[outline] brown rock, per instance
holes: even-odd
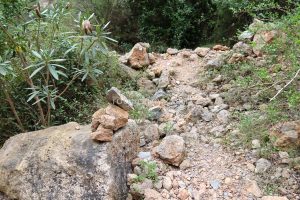
[[[286,148],[294,146],[300,146],[300,120],[296,121],[281,123],[278,124],[271,128],[270,135],[276,137],[277,139],[274,144],[277,147]]]
[[[116,128],[115,119],[117,119],[113,116],[112,116],[105,114],[106,115],[102,115],[99,120],[100,125],[98,126],[103,126],[104,128],[114,130]]]
[[[191,51],[186,49],[185,49],[181,50],[181,51],[178,55],[183,58],[190,58],[191,54]]]
[[[99,126],[101,131],[100,131],[102,136],[109,136],[108,131],[103,129],[110,129],[115,131],[123,127],[127,124],[129,115],[127,111],[124,110],[117,106],[110,104],[107,108],[98,110],[97,112],[93,114],[92,121],[92,132],[96,132]],[[93,136],[91,137],[96,137],[97,134],[100,138],[99,131],[97,132],[99,133],[91,135]]]
[[[133,49],[129,52],[128,57],[128,61],[131,67],[135,69],[140,69],[144,67],[149,65],[150,63],[149,57],[147,51],[147,49],[144,44],[138,43],[132,48]]]
[[[184,160],[185,154],[185,143],[182,137],[176,135],[172,135],[164,138],[161,143],[158,147],[156,147],[154,151],[157,156],[165,162],[172,165],[177,166],[179,166],[182,162]]]
[[[246,59],[243,54],[238,53],[234,53],[229,60],[228,63],[231,64],[237,63],[245,60]]]
[[[189,194],[187,190],[185,189],[180,189],[179,191],[178,198],[181,200],[187,200],[189,198]]]
[[[180,169],[183,170],[184,170],[191,167],[191,163],[190,160],[184,160],[180,165]]]
[[[253,41],[255,45],[253,48],[253,52],[258,56],[261,56],[263,53],[263,49],[266,45],[267,44],[271,43],[278,35],[278,31],[274,30],[270,31],[261,31],[255,34]]]
[[[159,134],[158,125],[156,124],[145,123],[140,129],[141,129],[141,133],[144,137],[145,141],[147,144],[156,140],[159,140],[160,136]]]
[[[99,109],[99,110],[95,112],[92,116],[92,122],[91,129],[92,127],[92,132],[96,131],[98,127],[100,124],[99,119],[100,121],[101,116],[105,115],[105,109]]]
[[[230,50],[230,48],[226,46],[220,45],[215,45],[213,48],[213,50],[218,51],[226,51]]]
[[[170,177],[166,176],[167,177],[164,177],[163,181],[162,185],[163,183],[163,188],[164,188],[169,191],[172,189],[172,181]]]
[[[160,77],[161,74],[164,67],[160,65],[156,65],[158,66],[155,66],[148,69],[154,73],[156,77]]]
[[[201,57],[205,57],[210,50],[210,48],[201,47],[197,47],[194,51],[197,55]]]
[[[107,129],[103,127],[100,125],[97,129],[96,131],[91,133],[91,139],[103,142],[108,142],[112,141],[113,131],[111,129]]]
[[[115,131],[123,127],[127,124],[129,115],[128,112],[122,109],[117,106],[110,104],[105,110],[107,115],[103,115],[100,119],[100,123],[104,126],[103,127],[111,129]],[[105,117],[108,115],[110,117]],[[107,120],[107,121],[104,120],[108,119]]]
[[[262,197],[262,192],[259,187],[256,181],[251,181],[250,179],[247,183],[246,188],[247,193],[250,194],[254,195],[256,197]]]

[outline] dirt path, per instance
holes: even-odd
[[[244,157],[236,155],[232,152],[226,151],[209,132],[212,128],[221,125],[226,128],[226,123],[219,122],[215,113],[212,113],[212,119],[207,122],[200,121],[188,122],[186,116],[199,105],[191,102],[197,102],[197,96],[200,95],[204,98],[209,98],[209,93],[201,90],[195,86],[199,78],[199,71],[203,70],[199,63],[201,62],[201,58],[195,56],[194,59],[183,59],[184,55],[179,54],[170,58],[168,62],[173,64],[173,82],[175,82],[168,92],[171,96],[171,101],[167,104],[166,109],[170,111],[175,110],[176,112],[174,119],[177,123],[180,122],[184,123],[182,130],[179,128],[179,134],[185,138],[188,153],[187,154],[188,165],[181,168],[188,168],[179,170],[174,168],[174,172],[177,176],[172,177],[172,171],[170,177],[179,183],[178,189],[174,188],[170,193],[163,191],[164,198],[174,199],[178,199],[178,195],[182,189],[186,189],[190,194],[190,199],[252,199],[252,196],[246,190],[248,182],[253,179],[253,173],[247,166],[251,167],[250,163],[246,161]],[[157,60],[158,65],[165,64],[166,60]]]
[[[152,72],[151,80],[144,82],[149,84],[147,88],[156,88],[156,93],[146,101],[150,107],[149,111],[162,112],[156,116],[158,121],[152,119],[142,124],[141,138],[142,155],[148,155],[148,157],[139,156],[139,159],[153,161],[157,163],[158,182],[147,180],[142,180],[137,183],[133,181],[130,185],[130,190],[134,200],[143,197],[147,200],[157,199],[180,200],[263,200],[267,199],[274,200],[300,199],[297,190],[299,185],[288,166],[274,160],[270,161],[259,156],[260,146],[253,146],[253,149],[245,149],[241,146],[235,150],[225,145],[224,135],[233,137],[230,143],[241,143],[236,135],[241,135],[232,116],[234,111],[240,111],[238,107],[229,107],[224,98],[224,87],[222,87],[222,75],[215,74],[214,78],[208,82],[204,82],[205,78],[200,74],[205,74],[208,67],[218,68],[224,65],[223,60],[229,52],[228,47],[224,50],[209,50],[203,58],[199,52],[208,48],[202,48],[198,51],[187,50],[173,51],[177,53],[155,54],[155,63],[149,67],[147,72]],[[186,153],[183,161],[179,167],[171,167],[178,165],[177,158],[183,156],[181,143],[185,143]],[[135,166],[132,178],[143,173],[140,166]],[[273,194],[278,194],[284,196],[279,198],[275,197],[264,197]],[[139,193],[136,199],[135,193]],[[159,138],[163,140],[158,142]]]

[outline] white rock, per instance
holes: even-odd
[[[172,181],[170,177],[166,176],[165,178],[164,176],[163,183],[163,188],[164,188],[169,191],[171,190],[172,186]]]
[[[267,171],[271,166],[271,162],[266,159],[262,158],[256,161],[256,165],[255,172],[258,173],[263,173]]]
[[[260,141],[256,139],[252,141],[252,147],[253,149],[257,149],[261,147],[260,142]]]

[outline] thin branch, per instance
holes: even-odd
[[[299,68],[295,75],[284,87],[279,90],[275,96],[270,99],[270,101],[273,101],[283,90],[287,87],[296,79],[300,72],[300,68]]]
[[[17,122],[17,125],[19,129],[23,132],[27,132],[26,131],[22,123],[16,110],[16,108],[14,102],[9,93],[5,87],[6,86],[2,83],[4,85],[3,90],[4,93],[7,101],[11,109],[11,110],[13,113]]]
[[[67,85],[61,93],[54,98],[54,102],[58,97],[61,97],[68,89],[71,85],[78,77],[78,75],[74,75],[72,79]]]
[[[269,89],[270,89],[276,85],[282,82],[280,81],[278,81],[272,84],[270,83],[263,86],[271,85],[270,86],[261,90],[257,92],[254,96],[258,96],[259,95],[263,92]]]

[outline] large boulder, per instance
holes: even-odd
[[[176,135],[171,135],[166,137],[162,140],[161,144],[154,149],[154,154],[165,162],[167,163],[175,166],[179,166],[183,161],[185,157],[185,151],[186,151],[185,147],[185,143],[184,139],[180,136]]]
[[[86,126],[82,126],[73,122],[65,125],[54,127],[39,131],[20,134],[10,138],[4,145],[0,152],[0,194],[2,193],[3,198],[12,199],[32,200],[41,199],[57,199],[61,200],[82,199],[105,199],[109,200],[118,199],[126,199],[128,189],[126,183],[127,174],[131,172],[131,162],[137,155],[138,151],[139,137],[136,123],[130,120],[126,127],[116,132],[113,137],[112,142],[108,143],[98,143],[90,139],[90,125]]]
[[[129,51],[128,58],[128,62],[131,67],[135,69],[140,69],[146,66],[150,65],[150,61],[149,56],[147,52],[148,45],[144,43],[137,43],[137,45],[136,43],[130,52]]]

